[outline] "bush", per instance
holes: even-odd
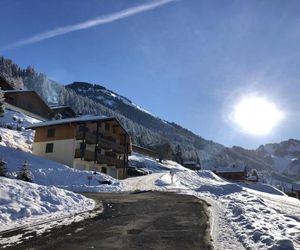
[[[26,160],[23,165],[19,171],[17,175],[17,179],[22,180],[28,182],[33,182],[33,177],[28,164]]]
[[[11,124],[9,124],[5,127],[7,127],[7,129],[11,129],[12,131],[13,127]]]

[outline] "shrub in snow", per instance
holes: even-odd
[[[23,127],[22,126],[18,124],[16,128],[17,131],[21,131],[25,128]]]
[[[31,182],[33,181],[33,177],[28,164],[26,160],[23,165],[19,171],[17,175],[17,179],[22,180],[27,182]]]
[[[7,128],[12,130],[13,128],[14,127],[10,124],[9,124],[6,126]]]
[[[0,176],[5,177],[7,176],[7,162],[5,162],[2,158],[0,161]]]

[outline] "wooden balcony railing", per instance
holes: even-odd
[[[122,168],[124,167],[124,163],[123,160],[120,160],[114,157],[105,155],[101,155],[99,152],[97,155],[97,162],[100,164],[106,164],[110,166],[114,166],[118,168]],[[95,154],[96,153],[91,151],[85,150],[84,156],[83,159],[87,161],[94,161]],[[75,158],[81,158],[81,149],[76,149],[75,152]]]
[[[111,149],[119,153],[125,153],[125,147],[122,145],[121,145],[114,141],[106,139],[100,136],[99,135],[98,143],[99,147],[106,149]],[[87,143],[90,144],[96,144],[96,135],[88,132],[86,132],[85,137]],[[83,139],[83,133],[81,132],[77,134],[76,139],[79,140]]]

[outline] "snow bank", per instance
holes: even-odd
[[[48,187],[16,180],[0,177],[0,219],[1,231],[31,223],[38,220],[47,219],[47,220],[59,216],[67,216],[81,212],[92,210],[95,205],[94,201],[83,196],[72,192],[57,188],[53,186]]]
[[[47,185],[52,185],[69,190],[77,192],[101,192],[120,191],[122,188],[122,184],[117,180],[107,175],[100,173],[95,174],[91,171],[87,171],[77,170],[53,161],[43,158],[8,147],[0,146],[0,156],[2,156],[7,163],[8,173],[14,178],[26,159],[33,175],[33,182],[38,184]],[[100,184],[104,181],[108,181],[112,184]],[[91,180],[87,179],[91,176]]]

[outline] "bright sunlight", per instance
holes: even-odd
[[[265,99],[266,98],[252,96],[248,96],[241,99],[234,108],[232,115],[233,120],[244,132],[255,135],[266,135],[270,133],[273,129],[284,117],[284,113],[277,108],[275,104]]]

